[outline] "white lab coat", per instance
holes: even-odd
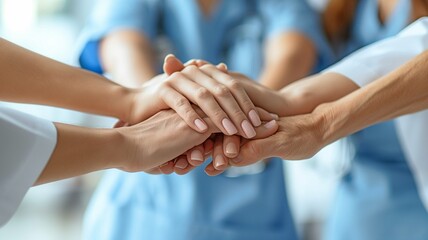
[[[43,170],[51,155],[56,145],[57,136],[56,129],[53,123],[21,112],[0,106],[0,227],[4,225],[13,215],[27,191],[35,182]]]
[[[374,81],[396,69],[405,63],[428,49],[428,17],[424,17],[409,26],[396,36],[384,40],[368,46],[352,54],[340,62],[325,70],[324,72],[335,72],[344,75],[362,87]],[[396,122],[397,131],[405,154],[414,175],[419,194],[427,210],[428,210],[428,110],[398,118]]]

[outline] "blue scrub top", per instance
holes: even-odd
[[[105,175],[86,213],[84,228],[85,239],[157,239],[161,240],[222,239],[255,239],[297,239],[296,233],[287,200],[284,182],[282,159],[272,159],[263,172],[231,178],[223,174],[216,177],[208,177],[201,167],[184,176],[170,175],[153,176],[143,173],[130,174],[117,171],[111,171]],[[101,0],[97,6],[86,33],[88,39],[80,57],[81,66],[94,71],[103,72],[98,57],[98,42],[108,33],[117,29],[128,28],[140,31],[154,43],[160,35],[166,38],[173,53],[184,61],[194,58],[204,59],[215,63],[224,62],[233,70],[242,72],[254,78],[258,77],[262,64],[262,43],[268,37],[286,31],[298,31],[312,38],[317,44],[319,37],[318,17],[302,0],[245,0],[221,1],[212,16],[208,18],[202,15],[195,0]]]
[[[355,153],[350,170],[343,178],[339,186],[336,198],[332,205],[332,213],[326,231],[325,240],[377,240],[381,239],[396,240],[419,240],[428,239],[428,214],[419,197],[414,178],[400,144],[396,131],[394,121],[378,124],[354,134],[349,139],[355,149]],[[344,45],[342,57],[364,46],[385,38],[395,35],[409,23],[411,8],[411,0],[401,0],[390,18],[382,25],[379,21],[377,0],[360,0],[351,34],[350,41]]]

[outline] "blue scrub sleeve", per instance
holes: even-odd
[[[305,0],[257,0],[257,9],[264,22],[266,28],[265,35],[268,38],[284,32],[294,31],[302,33],[314,42],[318,52],[320,61],[317,68],[321,69],[331,64],[334,56],[323,31],[320,14],[310,6],[308,4]]]
[[[103,73],[99,57],[99,41],[108,34],[113,31],[120,29],[132,29],[140,32],[150,40],[153,41],[158,33],[158,29],[160,18],[160,14],[161,0],[129,0],[125,1],[121,0],[98,0],[95,5],[91,17],[87,26],[83,32],[83,46],[79,58],[79,62],[82,67],[95,72]]]

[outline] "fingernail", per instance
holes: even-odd
[[[251,110],[249,113],[249,117],[252,123],[255,127],[257,127],[261,125],[261,120],[259,116],[255,110]]]
[[[196,119],[194,122],[194,123],[197,127],[199,130],[203,132],[203,131],[207,130],[208,127],[207,126],[201,119]]]
[[[237,158],[231,159],[232,162],[237,164],[241,162],[242,162],[242,158],[238,156]]]
[[[169,163],[169,161],[165,163],[159,166],[159,167],[163,167],[168,165]]]
[[[185,169],[188,165],[188,164],[187,160],[183,159],[180,159],[176,162],[175,167],[182,169]]]
[[[217,67],[222,67],[226,70],[228,70],[228,68],[226,64],[225,63],[221,63],[217,65],[219,66]]]
[[[217,157],[216,155],[214,167],[218,170],[221,170],[221,167],[226,165],[226,161],[224,159],[222,155],[218,155]]]
[[[237,146],[233,143],[228,143],[226,146],[226,154],[229,155],[234,156],[238,153]]]
[[[276,125],[276,120],[271,120],[271,121],[265,124],[264,127],[267,129],[271,129],[275,127]]]
[[[243,128],[245,135],[246,133],[247,138],[252,138],[257,135],[256,134],[255,130],[251,124],[250,124],[248,120],[244,120],[241,125],[242,125],[242,130]]]
[[[269,114],[276,120],[280,119],[278,118],[280,117],[276,114],[272,113]]]
[[[196,161],[203,161],[204,159],[203,155],[202,154],[199,150],[195,150],[191,152],[191,160]]]
[[[236,127],[234,125],[229,119],[225,118],[222,120],[222,124],[225,129],[229,135],[233,135],[237,133],[238,131]]]
[[[175,57],[173,54],[169,54],[165,57],[165,61],[166,61],[170,58]]]

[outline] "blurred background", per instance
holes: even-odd
[[[0,0],[0,36],[17,44],[46,56],[71,65],[76,65],[76,51],[79,34],[92,7],[93,0]],[[86,206],[90,197],[93,192],[102,173],[101,172],[42,186],[35,187],[28,192],[18,211],[10,222],[0,230],[0,239],[42,239],[46,240],[61,239],[80,239],[82,218]],[[350,150],[345,142],[341,141],[330,146],[321,152],[313,159],[301,162],[287,162],[285,168],[290,201],[298,228],[303,239],[319,239],[323,224],[330,207],[331,199],[338,180],[347,167],[347,161]],[[90,115],[72,111],[40,106],[16,104],[8,104],[0,103],[49,120],[91,127],[111,127],[115,120],[103,117]],[[310,0],[315,8],[322,8],[324,0]]]

